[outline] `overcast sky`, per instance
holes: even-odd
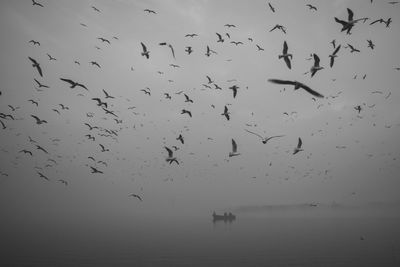
[[[32,5],[31,1],[4,0],[0,4],[1,63],[0,112],[14,116],[0,119],[7,127],[0,131],[0,206],[3,214],[29,214],[38,207],[65,215],[73,211],[91,216],[100,210],[107,214],[157,213],[176,209],[208,212],[217,209],[246,205],[309,203],[363,203],[373,201],[398,201],[400,137],[399,87],[400,72],[394,68],[400,67],[399,4],[391,5],[384,1],[270,1],[276,12],[271,11],[266,1],[231,1],[185,0],[141,1],[137,0],[91,1],[38,1],[43,7]],[[301,81],[326,97],[314,100],[305,90],[267,82],[271,78]],[[353,9],[355,18],[368,17],[368,21],[355,23],[350,35],[340,31],[341,25],[333,19],[347,20],[347,8]],[[311,77],[306,73],[314,63],[308,59],[313,52],[318,55],[324,68]],[[293,56],[291,71],[279,57],[285,40]],[[334,50],[330,42],[335,39],[341,46],[333,68],[329,67],[329,56]],[[163,146],[179,148],[174,152],[180,165],[166,163],[167,152]],[[284,135],[265,144],[245,129],[267,136]],[[118,117],[107,114],[91,98],[101,98]],[[85,85],[89,91],[79,87],[72,89],[59,78],[71,79]],[[232,137],[237,142],[240,155],[229,158]],[[43,71],[41,78],[27,57],[38,60]],[[383,23],[369,24],[379,18],[393,18],[389,28]],[[293,155],[299,136],[303,142],[303,151]],[[223,90],[209,89],[207,75]],[[150,52],[149,60],[142,56],[142,41]],[[277,23],[286,27],[286,35],[278,29],[269,32]],[[35,115],[48,122],[38,126],[31,115]],[[222,114],[226,104],[231,114],[229,122]],[[176,55],[174,59],[168,46],[161,46],[162,41],[172,45]],[[229,88],[234,85],[239,87],[236,99]],[[104,174],[91,174],[90,166],[97,168]],[[218,54],[205,55],[207,45]],[[350,54],[349,43],[361,51]],[[194,103],[188,103],[179,91],[183,91]],[[181,113],[182,109],[190,110],[193,118]],[[50,87],[40,89],[34,79]],[[128,196],[133,193],[140,195],[144,201]],[[176,139],[180,133],[184,137],[184,145]],[[105,99],[104,89],[115,98]],[[189,56],[185,51],[188,45],[194,50]],[[217,33],[221,33],[225,42],[218,42]],[[375,45],[374,49],[367,47],[369,38]],[[48,154],[36,148],[36,143],[47,150]],[[317,11],[307,8],[308,2],[316,7]],[[105,133],[105,129],[114,130],[117,135]],[[101,128],[90,130],[84,123]],[[149,87],[151,96],[140,90]],[[23,148],[31,151],[33,155],[22,153]],[[145,12],[144,8],[154,10],[156,14]],[[94,136],[96,141],[88,140],[87,134]],[[68,106],[70,110],[62,110],[60,104]],[[44,174],[50,181],[40,177],[37,172]],[[193,38],[184,36],[191,33],[198,34]],[[91,60],[97,62],[101,67],[90,64]],[[110,43],[100,41],[100,37],[108,39]],[[102,152],[99,144],[110,151]],[[30,40],[38,41],[41,45],[34,45]],[[38,107],[31,103],[30,99],[38,102]],[[230,41],[243,42],[237,46]],[[257,44],[265,50],[258,52]],[[51,61],[46,53],[57,59]],[[361,113],[354,108],[360,104]],[[235,24],[230,29],[224,24]],[[59,179],[67,181],[66,187]]]

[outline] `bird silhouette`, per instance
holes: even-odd
[[[49,54],[47,52],[47,56],[48,56],[50,61],[56,61],[57,59],[53,57]]]
[[[291,69],[291,63],[290,59],[291,60],[293,56],[291,53],[288,53],[288,46],[286,41],[284,41],[283,47],[282,54],[278,56],[279,60],[281,58],[283,58],[288,68]]]
[[[45,88],[49,88],[50,87],[41,83],[36,79],[34,79],[37,84],[39,87],[39,88],[43,88],[41,87]]]
[[[270,9],[273,13],[275,13],[275,9],[269,1],[268,4],[268,5]]]
[[[105,38],[101,37],[99,37],[97,39],[102,41],[103,42],[107,42],[105,43],[111,44],[109,40]]]
[[[173,57],[175,60],[175,54],[173,46],[171,44],[164,42],[158,44],[162,46],[163,46],[167,45],[170,49]]]
[[[146,12],[150,14],[152,13],[153,14],[157,14],[154,10],[146,9],[144,9],[144,12]]]
[[[103,174],[103,172],[94,167],[90,166],[91,170],[91,173],[98,173]]]
[[[330,55],[329,54],[330,60],[330,67],[332,68],[333,66],[335,57],[337,57],[337,55],[336,55],[340,49],[341,47],[341,45],[337,46],[333,53]]]
[[[144,56],[148,59],[149,59],[149,55],[150,51],[148,51],[146,46],[145,46],[143,42],[141,42],[142,50],[141,55]]]
[[[247,131],[247,132],[257,136],[261,139],[262,143],[265,144],[270,140],[274,138],[283,137],[285,136],[283,135],[279,135],[267,137],[264,137],[259,134],[256,133],[248,130],[246,128],[245,131]]]
[[[237,94],[237,90],[240,88],[236,85],[234,85],[228,88],[233,91],[233,98],[235,98]]]
[[[355,24],[356,23],[359,21],[364,20],[364,22],[369,18],[366,18],[366,17],[358,19],[354,19],[354,14],[352,10],[348,8],[347,7],[348,15],[348,21],[344,21],[339,19],[336,17],[334,17],[335,21],[340,24],[342,25],[342,27],[341,32],[346,31],[347,34],[351,34],[351,30]]]
[[[67,181],[63,179],[61,179],[57,180],[66,186],[68,186],[68,182]]]
[[[47,121],[45,120],[43,120],[38,117],[34,115],[31,115],[31,117],[35,119],[36,123],[36,124],[41,125],[39,124],[47,123]]]
[[[310,69],[311,77],[313,77],[316,73],[318,70],[322,70],[325,67],[320,66],[320,59],[317,54],[314,53],[313,56],[314,60],[314,64]]]
[[[32,39],[33,40],[31,40],[28,42],[34,44],[32,45],[36,45],[40,46],[42,44],[38,41],[36,41]]]
[[[299,136],[298,141],[297,147],[294,148],[293,155],[298,153],[299,152],[304,150],[300,147],[302,147],[302,140]]]
[[[168,158],[167,156],[166,161],[170,164],[172,164],[172,162],[176,162],[179,166],[179,163],[177,159],[175,159],[177,158],[173,156],[173,151],[169,148],[165,146],[163,147],[166,149],[168,153]]]
[[[352,50],[350,51],[351,53],[355,52],[359,52],[361,51],[355,48],[350,44],[347,44],[347,48],[350,48]]]
[[[237,145],[236,141],[232,138],[231,140],[232,148],[231,152],[229,152],[228,156],[231,157],[240,155],[241,154],[237,152]]]
[[[300,82],[296,81],[285,80],[273,79],[268,79],[269,82],[279,84],[287,84],[292,85],[294,86],[294,90],[301,88],[303,89],[314,96],[321,98],[325,97],[321,94],[311,89],[311,88],[304,84]]]
[[[88,91],[89,91],[87,87],[84,85],[80,83],[74,81],[70,79],[61,78],[59,79],[70,84],[70,88],[74,88],[78,86],[83,88]]]
[[[192,114],[191,111],[184,109],[182,109],[181,112],[181,114],[188,114],[190,118],[191,116],[192,118]]]
[[[221,35],[222,34],[217,33],[216,34],[218,38],[217,42],[224,42],[224,40]]]
[[[110,98],[114,99],[115,97],[110,95],[110,94],[103,89],[102,90],[105,95],[106,99]]]
[[[40,76],[43,77],[42,69],[41,68],[39,63],[34,59],[30,57],[28,57],[32,63],[32,67],[36,68]]]
[[[33,6],[37,6],[44,7],[41,3],[37,2],[34,0],[32,0],[32,4]]]
[[[310,4],[306,4],[307,8],[308,6],[310,10],[314,10],[317,11],[317,8],[314,6]]]
[[[30,151],[25,149],[22,150],[18,152],[20,153],[29,154],[31,156],[34,154]]]
[[[135,194],[130,194],[129,196],[139,199],[141,201],[143,201],[141,197],[139,195]]]
[[[220,115],[226,116],[225,117],[229,122],[230,118],[230,114],[228,110],[228,108],[225,104],[224,108],[224,112]]]

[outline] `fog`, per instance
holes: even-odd
[[[55,243],[66,243],[59,250],[76,247],[76,263],[60,256],[47,264],[83,265],[81,260],[90,253],[76,244],[91,246],[105,239],[108,245],[93,251],[93,255],[101,255],[116,242],[119,249],[138,249],[137,253],[119,264],[124,267],[140,257],[142,266],[186,266],[188,258],[202,266],[225,265],[229,254],[261,246],[265,236],[256,238],[257,231],[268,235],[261,225],[270,222],[276,234],[280,221],[290,229],[287,237],[278,247],[293,252],[301,245],[292,242],[293,236],[301,232],[303,241],[310,233],[306,224],[316,225],[319,234],[333,231],[329,218],[335,218],[343,231],[338,243],[359,242],[361,236],[376,236],[368,240],[371,250],[378,248],[386,235],[394,237],[386,246],[391,249],[369,259],[374,263],[390,258],[387,264],[395,263],[390,250],[398,251],[399,233],[394,226],[399,216],[399,138],[400,131],[399,94],[400,40],[398,14],[399,4],[383,1],[345,0],[305,2],[301,1],[224,1],[190,0],[142,1],[138,0],[92,1],[41,1],[36,2],[7,0],[0,3],[1,63],[0,107],[2,127],[0,133],[0,226],[6,238],[0,243],[13,255],[33,249],[49,248]],[[196,250],[219,247],[208,240],[219,240],[226,247],[231,237],[234,241],[255,239],[255,244],[226,248],[226,255],[201,262]],[[320,99],[301,89],[293,90],[293,85],[273,84],[268,79],[299,81],[323,95]],[[347,7],[353,11],[355,19],[369,17],[367,21],[358,21],[348,35],[334,19],[347,20]],[[176,247],[154,258],[150,256],[151,240],[166,246],[173,234]],[[238,218],[230,224],[212,224],[212,211],[219,213],[233,212]],[[298,262],[312,264],[309,257],[293,256],[293,262],[280,261],[284,254],[281,250],[271,266],[278,266]],[[292,55],[290,70],[280,57],[285,40]],[[317,54],[323,67],[312,78],[308,72],[314,63],[311,54]],[[26,258],[22,265],[34,260],[45,260],[40,252],[22,253]],[[335,240],[333,234],[309,243],[310,249]],[[332,68],[329,57],[334,50],[331,40],[341,46]],[[367,252],[358,246],[346,264],[354,264],[357,255]],[[189,240],[203,240],[196,246],[177,253]],[[73,88],[60,78],[70,79],[86,86]],[[168,153],[165,147],[172,149],[177,162],[167,163]],[[264,136],[282,135],[263,144],[257,134]],[[239,155],[230,157],[232,139],[236,142]],[[32,64],[30,57],[39,63],[43,73],[43,78]],[[365,219],[365,227],[353,235],[352,230]],[[142,42],[150,52],[150,58],[142,56]],[[303,151],[293,154],[300,137]],[[222,114],[226,106],[229,111],[229,121]],[[31,114],[47,122],[39,125]],[[286,32],[273,28],[276,24],[283,25]],[[217,53],[206,56],[207,46]],[[298,229],[289,219],[300,220]],[[381,18],[392,23],[372,23]],[[236,98],[230,87],[238,86]],[[98,106],[95,97],[108,105]],[[189,45],[194,51],[190,54],[184,51]],[[183,109],[190,111],[192,116],[181,114]],[[361,51],[350,52],[349,44]],[[373,40],[374,48],[368,47],[368,40]],[[218,32],[225,42],[218,42]],[[306,4],[312,4],[317,10],[310,9]],[[109,265],[118,264],[109,258]],[[110,253],[117,258],[126,256]],[[177,139],[181,133],[184,143]],[[174,48],[174,57],[168,44]],[[187,37],[192,32],[198,36]],[[271,239],[279,240],[278,234]]]

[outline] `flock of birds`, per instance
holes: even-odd
[[[94,113],[85,113],[88,121],[83,123],[87,128],[86,139],[94,142],[98,140],[111,140],[118,141],[119,134],[125,129],[124,125],[125,121],[121,117],[121,110],[111,110],[117,106],[112,103],[118,97],[102,88],[102,95],[90,98],[97,107],[101,110],[106,121],[114,121],[116,127],[103,127],[98,120],[95,126],[93,122]],[[350,35],[358,23],[365,23],[370,20],[370,26],[379,23],[389,28],[392,21],[391,18],[373,20],[367,17],[355,18],[352,10],[347,7],[348,19],[334,17],[331,23],[335,23],[342,28],[337,29],[345,34]],[[67,179],[50,178],[45,169],[58,166],[58,158],[52,156],[48,149],[41,145],[29,136],[28,142],[38,151],[49,156],[45,166],[35,166],[35,172],[41,178],[47,181],[56,180],[66,186],[70,183]],[[322,93],[299,81],[276,78],[269,78],[268,82],[278,85],[287,86],[293,86],[295,90],[302,89],[311,96],[314,101],[328,99]],[[175,140],[180,142],[175,145],[167,145],[164,140],[165,145],[160,149],[160,153],[165,156],[165,162],[170,165],[182,163],[182,159],[175,155],[185,143],[184,137],[181,132]],[[46,65],[41,58],[30,56],[26,58],[33,68],[36,75],[33,79],[36,84],[35,88],[39,92],[49,88],[45,83],[46,74],[43,70],[42,66]],[[1,106],[0,121],[3,130],[15,131],[12,125],[17,122],[16,115],[20,107],[8,105],[12,112],[6,112]],[[88,93],[93,94],[93,90],[81,82],[68,77],[58,77],[61,82],[60,87],[63,84],[71,89],[83,89],[87,94],[82,93],[78,94],[86,98]],[[96,156],[88,156],[86,160],[91,160],[86,165],[91,174],[104,174],[104,167],[108,167],[108,162],[104,160],[96,160]],[[333,52],[328,56],[330,60],[329,68],[333,68],[342,47],[350,49],[350,53],[357,53],[361,51],[352,45],[336,44],[336,40],[332,40]],[[294,57],[289,48],[287,41],[283,39],[282,53],[277,56],[278,60],[283,60],[289,72],[292,68],[292,61]],[[186,106],[180,109],[181,116],[188,116],[188,120],[195,116],[189,108],[194,102],[187,91],[178,91],[175,95],[183,95]],[[313,64],[305,74],[310,73],[311,79],[320,71],[324,70],[318,55],[314,52],[308,60],[313,60]],[[262,144],[266,144],[272,139],[284,138],[285,134],[264,136],[251,129],[244,129],[246,133],[259,138]],[[206,82],[201,85],[203,90],[225,90],[208,75],[205,76]],[[237,142],[231,137],[231,149],[227,154],[227,162],[230,158],[242,155]],[[151,60],[152,54],[148,44],[141,42],[137,46],[141,48],[140,55],[146,60]],[[159,46],[168,48],[174,61],[178,52],[170,42],[160,42]],[[217,33],[215,42],[221,44],[232,38],[230,33]],[[33,120],[33,124],[40,126],[52,123],[32,113],[30,116]],[[293,145],[292,155],[294,155],[304,151],[302,138],[298,137],[297,144]],[[226,104],[220,114],[228,123],[231,119],[230,104]],[[61,116],[63,111],[69,111],[69,105],[62,103],[56,103],[57,107],[52,110]],[[218,56],[218,52],[208,44],[204,49],[204,57]],[[240,86],[235,84],[227,87],[232,93],[233,100],[237,97]],[[280,30],[283,34],[287,34],[287,27],[277,24],[268,31]],[[98,142],[99,153],[110,153],[111,149]],[[36,151],[24,148],[19,153],[35,157]],[[147,87],[137,91],[143,92],[144,96],[153,97],[151,88]],[[184,52],[189,56],[193,53],[197,52],[193,46],[186,46]],[[111,46],[112,40],[102,37],[97,37],[98,41]],[[46,8],[45,4],[32,0],[33,8]],[[142,10],[150,16],[157,16],[159,12],[151,9]],[[41,41],[31,39],[28,43],[36,47],[41,47]],[[277,8],[271,3],[267,1],[267,6],[272,13],[278,12]],[[201,34],[193,33],[187,33],[184,38],[198,38]],[[317,12],[319,7],[310,4],[306,4],[310,11]],[[173,96],[171,92],[164,92],[163,95],[166,100],[171,100]],[[363,109],[365,104],[355,106],[354,108],[359,115]],[[89,64],[100,69],[103,67],[96,61],[90,61]],[[39,108],[40,100],[29,99],[28,101]],[[138,112],[133,112],[138,106],[131,106],[125,109],[131,111],[136,115],[142,115]],[[372,40],[367,40],[368,46],[371,50],[375,49],[375,45]],[[46,52],[49,61],[57,62],[57,58]],[[236,46],[245,45],[244,41],[229,41]],[[142,201],[142,196],[133,192],[130,196]],[[257,51],[261,53],[265,50],[260,44],[256,44]],[[239,27],[228,23],[223,26],[229,29]],[[101,14],[102,12],[99,8],[92,6],[93,11]],[[1,103],[5,103],[5,96],[0,91]],[[178,68],[182,66],[174,63],[169,65],[173,68]],[[9,176],[6,171],[0,169],[2,176]],[[248,42],[252,44],[254,37],[249,37]],[[74,63],[80,67],[81,63],[76,59]],[[113,36],[114,41],[118,41],[119,37]],[[53,145],[61,140],[52,140]],[[397,1],[387,3],[394,5],[398,3]],[[88,27],[85,23],[79,23],[83,27]],[[336,96],[329,96],[333,98],[338,97],[341,92]],[[163,71],[159,71],[159,75],[163,75]],[[237,80],[233,79],[227,82],[234,82]],[[374,92],[382,94],[381,90]],[[217,108],[212,103],[211,108]],[[398,71],[400,67],[393,68]],[[248,127],[253,126],[247,123]],[[385,98],[389,98],[389,93]],[[212,140],[211,136],[208,140]]]

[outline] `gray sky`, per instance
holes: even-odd
[[[0,200],[2,213],[31,216],[33,206],[62,215],[79,212],[89,217],[103,212],[107,214],[158,214],[162,211],[208,211],[231,206],[313,202],[320,203],[341,202],[398,201],[399,144],[400,118],[399,72],[393,68],[400,67],[399,5],[391,5],[384,1],[361,0],[357,1],[271,1],[277,12],[271,12],[266,1],[183,1],[174,0],[152,1],[117,0],[111,1],[40,1],[45,7],[32,6],[32,2],[7,0],[0,3],[1,63],[0,112],[12,115],[17,120],[1,119],[8,127],[0,132],[0,168],[1,174]],[[326,97],[315,101],[303,90],[294,91],[293,87],[267,83],[270,78],[302,81]],[[355,18],[370,17],[366,23],[357,22],[350,35],[340,32],[341,26],[333,18],[347,19],[347,8],[353,9]],[[105,100],[121,121],[118,125],[113,117],[104,113],[91,98],[105,99],[102,88],[116,98]],[[311,78],[303,73],[309,70],[314,61],[305,60],[313,53],[317,53],[324,68]],[[279,57],[285,39],[293,56],[291,71]],[[165,147],[179,146],[175,154],[181,165],[167,164]],[[245,129],[265,135],[286,135],[263,145],[257,137],[248,133]],[[118,137],[101,136],[105,131],[89,130],[84,123],[118,131]],[[334,51],[330,43],[334,39],[342,45],[332,69],[328,55]],[[59,78],[67,78],[85,84],[89,91],[79,88],[71,89]],[[237,141],[240,156],[228,158],[232,137]],[[369,25],[374,19],[390,17],[393,21],[388,29],[382,24]],[[207,74],[223,89],[217,90],[205,88]],[[28,57],[36,58],[43,70],[43,79],[32,66]],[[303,140],[304,151],[291,155],[299,137]],[[141,56],[141,42],[145,43],[150,52],[150,59]],[[159,45],[160,41],[172,44],[177,55],[174,60],[168,47]],[[283,24],[288,32],[268,31],[276,24]],[[228,122],[221,114],[227,104],[232,119]],[[185,103],[185,96],[174,94],[182,89],[195,103]],[[29,136],[50,153],[45,154],[29,141]],[[205,57],[207,44],[219,54]],[[35,89],[35,78],[51,88]],[[235,84],[239,87],[236,99],[228,88]],[[37,125],[31,114],[45,120],[47,124]],[[89,165],[97,168],[105,174],[91,174]],[[350,53],[347,43],[359,49],[361,53]],[[180,114],[182,109],[191,110],[193,118]],[[140,194],[142,202],[127,196],[132,193]],[[216,32],[222,34],[226,42],[218,43]],[[319,10],[309,10],[306,3],[313,3]],[[184,51],[187,45],[194,49],[190,56]],[[181,133],[186,143],[182,145],[176,139]],[[40,178],[36,171],[46,174],[50,181]],[[111,151],[101,153],[99,142]],[[151,96],[145,95],[140,89],[150,88]],[[376,46],[373,50],[367,47],[370,38]],[[106,162],[107,166],[91,160],[87,156]],[[87,140],[86,134],[94,134],[96,141]],[[23,148],[31,151],[33,156],[19,152]],[[152,15],[143,11],[147,8],[158,12]],[[97,61],[102,68],[90,65],[90,61]],[[28,42],[33,39],[40,42],[40,47]],[[61,110],[59,103],[69,106],[69,110]],[[107,38],[112,44],[101,42],[99,37]],[[189,33],[199,34],[194,38],[184,37]],[[38,101],[38,107],[30,103],[29,98]],[[240,41],[244,44],[236,46],[230,41]],[[58,59],[50,62],[47,53]],[[169,93],[173,99],[166,99],[163,93]],[[237,25],[233,28],[224,27],[227,23]],[[257,52],[256,44],[266,50]],[[58,179],[69,181],[65,187]],[[362,106],[360,114],[353,107]],[[12,112],[8,105],[19,108]],[[181,68],[173,68],[169,64],[177,64]]]

